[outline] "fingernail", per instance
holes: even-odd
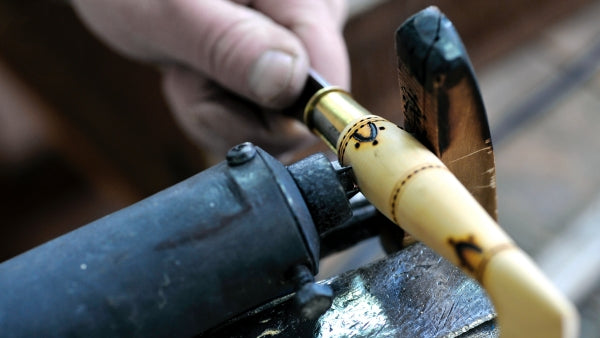
[[[249,77],[249,85],[251,91],[261,103],[269,103],[274,101],[289,88],[294,72],[296,57],[288,53],[278,50],[268,50],[262,54],[251,69]]]

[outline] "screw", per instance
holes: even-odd
[[[243,164],[249,161],[255,157],[256,153],[256,148],[252,143],[248,142],[244,142],[235,146],[229,150],[226,156],[226,159],[229,166],[235,166]]]
[[[317,319],[331,307],[333,296],[333,291],[329,285],[319,284],[315,283],[313,275],[305,265],[299,265],[295,267],[294,276],[298,289],[295,295],[295,302],[304,318],[311,320]]]

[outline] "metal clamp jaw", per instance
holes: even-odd
[[[328,309],[331,302],[331,292],[328,287],[314,284],[312,277],[318,270],[320,255],[320,233],[349,218],[351,213],[347,195],[348,180],[322,155],[313,155],[287,168],[261,149],[248,142],[230,149],[225,161],[155,195],[0,264],[0,287],[6,291],[0,299],[0,332],[9,332],[17,336],[32,336],[40,332],[51,332],[57,336],[78,335],[102,337],[120,335],[165,336],[193,336],[268,301],[296,291],[300,312],[315,317]]]

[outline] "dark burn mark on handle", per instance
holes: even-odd
[[[453,246],[462,267],[471,272],[475,272],[476,267],[471,263],[467,257],[469,254],[469,252],[474,253],[478,255],[482,254],[483,250],[475,243],[473,234],[469,236],[466,240],[456,240],[452,238],[448,238],[448,243]]]
[[[357,129],[352,135],[352,137],[360,142],[371,142],[375,140],[378,134],[378,131],[376,126],[373,122],[369,122],[366,124],[370,127],[370,132],[368,136],[365,136],[359,133]]]
[[[355,149],[360,148],[360,144],[364,142],[371,142],[375,147],[379,142],[375,139],[378,135],[378,127],[374,122],[385,122],[386,120],[380,117],[376,116],[369,116],[358,122],[347,131],[344,135],[340,144],[338,151],[338,157],[341,163],[345,162],[344,161],[344,157],[346,149],[348,145],[352,139],[358,141],[353,144]],[[358,132],[360,130],[365,126],[369,126],[369,134],[370,135],[366,136]],[[383,130],[386,128],[380,129],[379,130]]]

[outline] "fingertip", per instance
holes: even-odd
[[[296,38],[300,40],[310,62],[310,66],[316,70],[331,84],[349,89],[350,85],[350,77],[349,62],[344,39],[341,32],[345,16],[345,1],[341,0],[315,1],[297,1],[283,2],[274,0],[255,1],[256,9],[271,17],[277,22],[288,29]]]
[[[248,86],[256,102],[266,107],[273,108],[280,108],[290,104],[300,93],[306,78],[308,70],[308,64],[305,57],[301,55],[296,55],[283,50],[275,49],[268,49],[259,56],[250,69],[248,76]]]

